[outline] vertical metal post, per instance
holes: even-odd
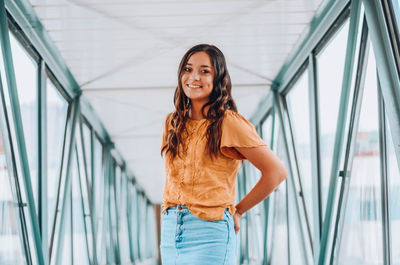
[[[116,170],[118,166],[116,162],[114,164],[112,178],[112,185],[114,192],[114,201],[115,229],[115,242],[116,246],[115,247],[117,264],[121,264],[121,260],[119,232],[119,214],[117,202],[117,176],[116,174],[117,170]]]
[[[39,190],[38,194],[39,212],[39,222],[41,234],[43,249],[47,250],[48,248],[48,196],[47,198],[48,192],[47,163],[48,159],[47,148],[47,77],[45,73],[45,64],[42,59],[39,64],[38,79],[38,142],[39,154],[38,159],[38,173],[39,185],[38,183]],[[44,256],[47,261],[48,259],[48,251],[43,251]]]
[[[381,199],[382,215],[383,255],[383,259],[384,265],[392,265],[391,237],[391,227],[389,207],[389,194],[388,171],[388,161],[387,144],[391,142],[387,140],[387,129],[385,111],[385,106],[382,95],[379,79],[379,77],[377,78],[378,92],[378,99],[379,121],[379,134],[380,154],[381,176]]]
[[[370,36],[376,59],[376,63],[378,71],[381,90],[385,104],[385,108],[388,118],[390,124],[390,128],[399,170],[400,170],[400,78],[399,76],[400,66],[396,65],[392,45],[399,45],[391,42],[388,31],[388,23],[385,19],[384,10],[381,1],[375,1],[363,0],[368,27],[370,32]]]
[[[310,141],[312,168],[312,192],[313,226],[313,234],[314,264],[317,263],[320,246],[320,241],[322,225],[322,194],[321,169],[320,136],[319,138],[320,128],[318,106],[319,101],[318,88],[318,78],[315,58],[313,54],[310,54],[308,59],[309,63],[309,67],[308,71],[309,75],[309,96],[310,128]]]
[[[126,206],[127,204],[127,210],[126,214],[127,216],[128,234],[130,259],[133,264],[134,260],[134,253],[133,240],[134,240],[132,236],[133,236],[132,222],[131,221],[132,215],[132,211],[131,206],[132,208],[131,202],[130,185],[133,185],[129,180],[128,176],[126,174],[126,169],[124,164],[123,169],[125,174],[124,175],[126,179],[126,184],[124,188],[126,189],[126,197],[127,201]]]
[[[141,218],[140,209],[141,205],[139,205],[140,195],[138,190],[137,189],[136,196],[136,234],[137,238],[136,239],[137,259],[141,260],[141,256],[140,243],[140,216]]]

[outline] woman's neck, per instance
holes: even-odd
[[[196,120],[204,119],[205,118],[201,110],[205,103],[203,102],[197,102],[193,101],[192,100],[191,105],[189,116],[191,119]],[[204,111],[206,114],[210,106],[206,106],[206,107]]]

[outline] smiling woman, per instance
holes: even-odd
[[[216,46],[201,44],[190,49],[183,57],[178,72],[178,85],[175,92],[174,101],[176,110],[167,116],[165,124],[161,152],[165,157],[166,178],[162,211],[161,242],[160,248],[163,265],[176,264],[229,264],[236,264],[237,242],[237,234],[240,228],[241,215],[266,198],[286,176],[286,171],[279,159],[275,156],[258,135],[253,125],[237,112],[236,105],[231,95],[231,81],[228,73],[224,56]],[[247,159],[262,172],[262,177],[250,193],[235,206],[236,177],[241,161]]]

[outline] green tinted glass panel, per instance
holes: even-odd
[[[340,96],[342,88],[342,80],[344,71],[345,55],[349,24],[347,21],[343,27],[339,30],[323,50],[317,55],[317,71],[319,83],[318,85],[319,93],[319,110],[321,158],[320,157],[322,168],[322,191],[321,191],[323,200],[322,204],[323,212],[323,217],[325,211],[328,192],[334,147],[334,143],[338,114],[338,110],[340,103]]]
[[[58,188],[60,179],[60,175],[65,129],[67,118],[68,103],[59,92],[52,82],[47,78],[47,156],[47,166],[48,170],[47,174],[48,200],[48,231],[51,231],[53,223],[55,211]],[[48,233],[50,242],[51,233]]]
[[[17,203],[17,201],[13,199],[12,190],[16,189],[11,187],[16,183],[11,183],[7,167],[2,139],[0,136],[0,264],[8,265],[21,264],[27,264],[25,255],[22,248],[22,238],[20,235],[21,228],[20,227]]]
[[[272,233],[272,243],[271,255],[270,260],[272,265],[284,265],[289,264],[288,233],[288,224],[287,220],[288,216],[287,199],[287,180],[280,184],[274,193],[274,205],[270,205],[273,207],[273,216],[271,220],[271,225],[273,226]],[[277,142],[277,150],[276,154],[282,161],[286,161],[285,156],[284,141],[283,136],[279,134]]]
[[[290,263],[299,265],[303,264],[307,264],[306,259],[306,255],[304,252],[304,245],[301,236],[301,227],[297,213],[295,197],[291,187],[288,186],[288,216],[289,232],[288,230],[289,235]]]
[[[28,161],[30,169],[30,174],[33,191],[36,204],[37,206],[38,182],[38,114],[37,81],[37,64],[22,47],[18,41],[10,33],[10,40],[15,72],[16,82],[19,100],[26,146]]]
[[[305,71],[300,78],[292,88],[287,96],[287,100],[289,112],[295,144],[299,167],[302,186],[306,204],[306,208],[311,228],[313,224],[312,189],[311,152],[310,135],[309,104],[308,71]]]
[[[376,69],[374,56],[372,46],[369,53],[365,84],[361,107],[359,126],[356,138],[355,150],[351,172],[347,202],[345,210],[344,222],[342,236],[339,251],[338,264],[383,264],[381,197],[381,187],[380,156],[378,125],[378,113]]]
[[[392,264],[396,265],[400,265],[400,237],[396,235],[400,235],[400,176],[399,165],[398,165],[391,133],[390,130],[389,122],[390,121],[386,120],[387,130],[387,138],[386,142],[387,146],[388,162],[388,172],[389,194],[389,210],[390,216],[391,236]]]
[[[76,160],[75,165],[71,173],[72,181],[72,199],[73,229],[72,233],[73,241],[73,258],[74,264],[89,264],[89,260],[87,244],[86,239],[84,219],[84,214],[82,196],[80,182],[80,177],[79,172],[76,165]]]

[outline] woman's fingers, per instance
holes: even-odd
[[[235,234],[236,233],[237,235],[240,229],[240,223],[241,215],[237,213],[235,213],[233,217],[234,221]]]

